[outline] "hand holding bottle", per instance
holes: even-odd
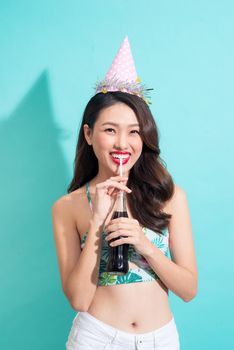
[[[105,181],[96,185],[96,189],[94,201],[93,206],[93,216],[96,217],[103,222],[105,221],[108,215],[111,211],[115,202],[117,192],[118,194],[119,190],[121,190],[125,191],[127,193],[131,193],[131,189],[129,189],[126,185],[126,183],[128,179],[127,177],[119,176],[114,176],[116,177],[111,177]]]

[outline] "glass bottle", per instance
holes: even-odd
[[[106,271],[107,272],[114,275],[123,275],[128,273],[129,267],[128,260],[128,256],[129,244],[123,244],[113,247],[110,246],[109,243],[121,238],[123,236],[118,236],[120,237],[115,238],[108,242],[108,246],[109,246],[108,253],[109,253],[108,258],[107,264]],[[114,206],[114,210],[112,215],[111,220],[114,219],[121,217],[128,217],[126,206],[126,195],[124,191],[119,191],[117,195],[116,201]]]

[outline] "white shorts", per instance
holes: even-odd
[[[180,348],[179,336],[175,322],[174,317],[165,325],[151,332],[136,334],[122,331],[107,324],[97,319],[87,312],[78,312],[73,321],[72,327],[66,344],[66,350],[134,350],[179,350]]]

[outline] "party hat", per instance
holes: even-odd
[[[96,93],[103,92],[101,93],[106,93],[109,91],[119,91],[129,93],[140,97],[148,104],[150,104],[148,93],[149,90],[154,90],[147,88],[141,84],[141,81],[137,74],[129,42],[127,36],[126,36],[119,49],[112,63],[110,68],[107,73],[104,80],[96,84]]]

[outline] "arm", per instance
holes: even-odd
[[[170,290],[187,302],[194,298],[197,294],[198,282],[198,274],[196,264],[194,245],[192,235],[192,230],[186,194],[180,187],[175,186],[175,192],[170,203],[170,213],[172,216],[169,226],[169,246],[172,260],[168,259],[159,249],[152,244],[148,253],[144,255],[149,264],[165,285]]]
[[[52,210],[53,229],[56,248],[59,267],[63,290],[73,308],[79,311],[86,311],[91,303],[97,287],[101,249],[101,233],[102,223],[96,218],[91,219],[89,227],[89,232],[87,236],[85,246],[81,252],[80,239],[72,213],[71,201],[65,196],[54,203]]]

